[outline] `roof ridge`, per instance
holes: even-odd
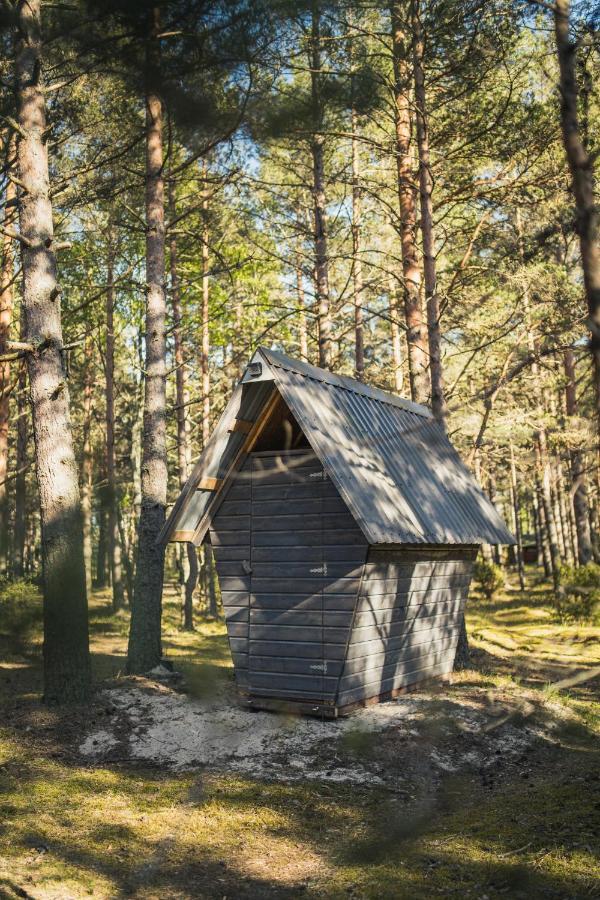
[[[289,370],[305,377],[310,377],[327,384],[361,395],[366,396],[374,400],[401,408],[426,418],[433,418],[431,410],[425,406],[394,394],[376,386],[369,385],[348,376],[337,374],[303,361],[294,359],[279,351],[260,346],[258,350],[265,358],[269,364]]]

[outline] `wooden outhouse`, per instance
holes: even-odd
[[[261,348],[250,361],[206,448],[171,513],[163,533],[164,540],[202,542],[209,539],[214,552],[237,686],[250,705],[262,708],[288,708],[334,716],[375,698],[389,697],[413,684],[451,672],[474,560],[480,543],[514,543],[513,537],[427,408],[353,380]]]

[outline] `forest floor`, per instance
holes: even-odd
[[[546,585],[532,583],[525,596],[510,588],[491,603],[472,593],[468,618],[474,668],[442,683],[332,723],[251,712],[237,705],[223,624],[201,621],[193,634],[180,632],[174,592],[165,605],[165,651],[183,677],[125,678],[126,614],[112,615],[106,592],[94,595],[91,631],[97,693],[89,708],[46,709],[38,700],[41,686],[39,634],[33,643],[0,625],[0,897],[42,900],[90,897],[180,898],[323,897],[386,898],[600,898],[600,627],[558,623],[548,600]]]

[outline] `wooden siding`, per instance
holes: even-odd
[[[254,697],[274,697],[306,702],[334,703],[368,547],[364,537],[332,484],[326,477],[321,464],[311,451],[251,453],[242,466],[211,524],[211,534],[237,683]]]
[[[458,638],[460,621],[468,591],[473,563],[477,547],[459,547],[397,548],[388,550],[370,549],[354,617],[344,665],[339,681],[336,704],[341,707],[409,686],[430,677],[446,674],[452,670]]]
[[[242,464],[210,525],[210,536],[220,588],[230,647],[234,664],[236,682],[241,689],[247,686],[247,667],[248,627],[243,617],[247,615],[250,597],[250,577],[244,573],[244,564],[249,564],[251,553],[249,524],[251,509],[251,457]]]
[[[342,708],[451,671],[476,547],[405,547],[370,549],[341,498],[311,451],[301,450],[285,453],[251,452],[236,476],[211,525],[211,537],[221,589],[228,636],[238,685],[260,704],[262,697]]]

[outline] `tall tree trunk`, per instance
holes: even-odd
[[[539,568],[544,565],[544,554],[542,530],[542,525],[539,507],[537,485],[534,485],[532,491],[532,500],[533,522],[535,531],[536,543],[537,564]]]
[[[203,190],[202,212],[203,216],[202,251],[202,287],[201,348],[202,392],[202,444],[204,449],[210,437],[210,370],[209,366],[210,354],[210,314],[209,251],[209,242],[210,236],[208,218],[208,189],[205,183]],[[203,164],[203,175],[206,179],[206,164]]]
[[[574,447],[570,452],[572,482],[570,492],[573,508],[577,538],[577,548],[578,560],[581,565],[585,565],[593,559],[593,553],[590,528],[589,515],[588,490],[582,451]],[[573,350],[569,348],[564,353],[564,368],[566,379],[566,413],[568,418],[572,420],[577,414],[575,355]]]
[[[127,669],[131,673],[148,671],[159,664],[162,656],[161,633],[164,546],[156,542],[164,523],[168,474],[166,446],[166,330],[164,189],[162,136],[163,118],[162,102],[158,93],[159,75],[159,54],[158,50],[159,18],[158,9],[151,10],[146,57],[146,336],[144,415],[142,453],[142,492],[134,592],[129,639]]]
[[[539,462],[539,451],[536,444],[536,466],[535,489],[534,495],[536,502],[536,508],[540,530],[542,554],[542,559],[545,577],[549,579],[552,575],[552,561],[548,536],[549,532],[543,495],[543,490]]]
[[[20,198],[20,229],[22,245],[23,291],[27,340],[35,349],[27,355],[41,516],[44,589],[44,692],[46,702],[84,701],[89,697],[91,684],[81,505],[70,418],[68,382],[65,369],[61,321],[60,292],[57,280],[47,152],[46,113],[42,79],[42,53],[40,0],[20,0],[17,6],[18,42],[16,54],[16,73],[19,134],[17,143],[18,177],[23,186]]]
[[[301,359],[308,361],[308,340],[304,283],[302,244],[303,224],[302,209],[300,201],[300,197],[298,197],[296,212],[295,264],[295,272],[298,313],[299,347]]]
[[[584,281],[589,316],[588,323],[591,334],[591,351],[593,359],[597,425],[600,431],[600,216],[595,196],[595,178],[593,158],[587,149],[583,139],[578,117],[578,90],[576,72],[576,54],[577,46],[572,40],[569,32],[570,18],[570,0],[554,0],[554,27],[560,74],[560,109],[561,125],[564,147],[571,175],[577,215],[577,230],[579,239]]]
[[[511,440],[510,445],[510,475],[511,497],[514,515],[514,526],[517,543],[516,551],[518,572],[520,589],[523,593],[525,589],[525,575],[523,553],[523,547],[518,484],[513,445]]]
[[[388,282],[389,308],[390,326],[391,348],[393,371],[393,382],[396,393],[401,393],[403,389],[402,353],[401,346],[399,320],[400,322],[400,312],[399,293],[395,277],[390,272]]]
[[[89,601],[92,591],[92,505],[93,460],[91,434],[92,418],[92,406],[94,377],[93,368],[93,345],[91,337],[87,336],[85,343],[84,354],[85,359],[83,405],[82,475],[81,480],[81,496],[83,519],[83,535],[84,557],[87,596]]]
[[[558,541],[558,536],[552,500],[551,469],[548,455],[545,430],[541,428],[536,437],[536,451],[541,483],[541,498],[543,506],[546,536],[550,557],[551,571],[554,587],[558,590],[559,582],[560,553]]]
[[[177,237],[171,232],[169,246],[174,347],[175,355],[176,379],[177,441],[179,478],[180,488],[184,487],[187,481],[191,460],[190,433],[188,411],[189,394],[186,382],[186,367],[183,343],[181,294],[178,268]],[[183,628],[190,631],[194,629],[193,610],[193,598],[198,578],[198,563],[196,547],[189,542],[181,550],[181,561],[183,581],[182,607],[183,611]],[[169,182],[169,218],[174,221],[176,213],[174,184],[171,178]]]
[[[447,407],[445,397],[441,353],[440,307],[437,286],[432,194],[433,190],[433,181],[431,173],[429,134],[424,71],[424,43],[420,15],[419,0],[412,0],[413,44],[417,145],[418,145],[421,224],[423,244],[423,260],[425,295],[426,301],[432,412],[441,425],[446,429]]]
[[[27,530],[26,514],[27,508],[27,493],[26,470],[28,462],[27,450],[28,446],[28,406],[26,397],[27,381],[27,371],[25,363],[20,361],[19,368],[17,391],[17,428],[16,451],[15,506],[13,556],[13,572],[16,578],[23,577],[25,562],[25,546]],[[25,340],[24,321],[24,310],[21,309],[21,339]]]
[[[396,132],[396,155],[397,177],[400,217],[400,233],[404,282],[404,299],[410,385],[412,399],[420,404],[428,401],[429,389],[427,370],[427,359],[420,293],[421,281],[416,234],[415,183],[411,154],[411,132],[410,95],[411,69],[409,59],[409,40],[407,36],[410,25],[405,0],[391,4],[391,14]]]
[[[117,522],[121,546],[123,550],[123,561],[125,573],[125,586],[128,603],[131,605],[133,601],[134,585],[134,576],[132,562],[132,557],[131,548],[128,542],[120,506],[117,504]]]
[[[363,380],[365,364],[364,353],[363,291],[363,276],[361,252],[361,218],[362,214],[361,201],[360,168],[359,149],[357,133],[357,114],[353,104],[351,112],[352,146],[352,236],[353,253],[352,264],[354,312],[355,352],[355,373],[357,379]]]
[[[117,611],[124,607],[124,590],[122,574],[122,556],[118,520],[118,498],[116,473],[114,381],[115,377],[114,290],[114,237],[112,225],[109,225],[107,255],[107,287],[105,297],[106,333],[105,368],[106,390],[106,459],[108,518],[107,546],[112,586],[112,610]]]
[[[312,104],[312,142],[311,146],[313,163],[313,199],[316,303],[318,330],[319,366],[329,369],[332,363],[332,346],[329,283],[329,265],[327,240],[327,219],[324,158],[324,112],[321,91],[321,66],[320,0],[312,0],[310,51],[310,61]]]
[[[97,518],[98,516],[98,535],[96,557],[96,575],[95,584],[98,589],[102,590],[110,584],[108,561],[107,543],[108,519],[108,510],[106,484],[103,483],[97,493],[98,503]],[[102,476],[106,475],[102,469]]]
[[[9,406],[11,370],[9,361],[0,362],[0,576],[8,572],[8,490]],[[14,254],[13,240],[5,231],[2,241],[2,259],[0,275],[0,354],[6,353],[6,343],[10,336],[13,312]],[[5,196],[4,226],[8,231],[12,230],[16,215],[15,205],[16,197],[15,182],[7,176]],[[7,157],[5,162],[9,176],[13,165],[16,147],[14,132],[7,142]]]

